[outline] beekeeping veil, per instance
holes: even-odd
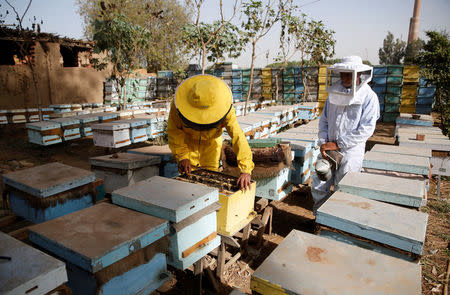
[[[373,68],[362,63],[361,57],[357,56],[349,56],[343,58],[340,62],[333,65],[328,68],[327,73],[326,87],[328,94],[328,98],[330,103],[343,106],[355,104],[362,104],[365,96],[364,91],[359,91],[371,80],[372,76]],[[341,73],[351,73],[352,77],[351,87],[346,87],[342,84],[341,77]],[[358,74],[359,74],[360,82],[358,85]]]

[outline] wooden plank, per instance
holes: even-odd
[[[316,236],[303,232],[293,230],[283,241],[256,270],[252,276],[251,285],[252,290],[262,294],[301,294],[305,295],[328,294],[399,294],[421,294],[421,274],[420,265],[326,238]],[[359,259],[355,264],[355,257]]]
[[[409,173],[414,174],[425,175],[429,175],[430,169],[430,162],[428,158],[424,157],[411,156],[407,155],[403,155],[399,154],[395,156],[390,156],[390,154],[379,152],[370,151],[365,154],[363,164],[363,168],[371,168],[375,169],[386,170]]]
[[[226,245],[224,241],[222,241],[219,248],[218,257],[218,263],[216,273],[222,283],[223,274],[224,270],[225,262],[226,256],[225,258],[226,249]]]
[[[406,179],[396,177],[366,173],[350,172],[349,171],[339,183],[339,191],[340,191],[370,199],[396,204],[419,208],[421,206],[426,194],[425,181]]]
[[[158,176],[155,176],[147,180],[142,181],[121,189],[117,190],[112,193],[112,199],[113,203],[131,209],[175,222],[179,222],[185,218],[218,201],[219,199],[218,189],[199,184],[190,183]]]
[[[0,217],[0,228],[2,228],[10,225],[15,222],[18,218],[18,216],[13,214],[14,215],[11,215]]]
[[[317,211],[316,222],[329,227],[340,230],[412,253],[421,255],[424,244],[428,219],[428,214],[421,212],[364,198],[346,193],[342,192],[335,192]]]
[[[168,222],[165,220],[107,203],[102,203],[49,221],[29,227],[29,237],[32,242],[62,258],[90,272],[96,272],[165,236],[168,232]]]
[[[257,202],[256,200],[255,206],[255,210],[258,212],[262,210],[269,204],[269,200],[265,198],[260,198]]]
[[[67,275],[64,263],[36,249],[5,234],[0,232],[0,256],[12,258],[9,261],[1,260],[0,265],[0,294],[8,295],[19,294],[35,295],[40,294],[44,294],[53,290],[66,282],[67,282]]]
[[[211,241],[216,238],[217,234],[217,232],[214,232],[209,235],[195,244],[189,248],[182,252],[182,257],[185,258],[192,254],[194,252],[203,245]]]

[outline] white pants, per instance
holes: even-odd
[[[364,160],[365,143],[364,145],[360,145],[344,150],[339,150],[343,154],[343,158],[337,170],[332,172],[332,177],[327,181],[321,181],[318,177],[316,173],[313,174],[312,179],[312,186],[311,191],[314,202],[313,211],[314,215],[316,214],[317,210],[331,195],[330,191],[330,187],[334,184],[336,192],[338,184],[345,175],[349,172],[360,172],[362,168],[363,158]],[[319,159],[323,156],[319,155]]]

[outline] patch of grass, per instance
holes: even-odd
[[[428,207],[429,207],[435,211],[446,214],[450,213],[450,202],[446,200],[435,200],[431,202],[429,202]]]

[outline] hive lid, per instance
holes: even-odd
[[[56,122],[61,124],[61,126],[65,126],[70,125],[80,124],[80,120],[75,118],[76,117],[68,117],[64,118],[58,118],[48,120],[51,122]]]
[[[95,181],[95,174],[90,171],[70,166],[57,162],[56,162],[8,173],[3,175],[3,182],[8,185],[37,197],[42,198],[48,197]]]
[[[129,123],[130,125],[130,127],[137,127],[142,126],[147,124],[147,120],[146,119],[138,118],[134,118],[136,119],[119,120],[114,122],[119,123]]]
[[[117,190],[112,192],[112,199],[115,204],[175,222],[179,222],[213,203],[218,201],[218,189],[199,184],[195,184],[168,178],[157,176],[151,178]]]
[[[56,122],[43,121],[39,121],[41,122],[27,123],[26,126],[29,129],[42,131],[47,130],[59,129],[60,128],[60,124]]]
[[[140,168],[159,164],[161,162],[161,158],[157,156],[149,156],[137,154],[129,153],[117,153],[117,154],[101,156],[97,157],[93,157],[89,159],[89,163],[93,166],[107,167],[110,168],[123,169],[127,170]]]
[[[275,292],[281,289],[285,292],[291,294],[317,295],[322,294],[410,294],[421,295],[421,274],[420,265],[344,243],[327,238],[317,236],[307,233],[293,230],[256,270],[252,276],[251,286],[254,291],[269,290]],[[264,289],[258,289],[260,285]]]
[[[79,211],[39,224],[30,227],[30,241],[53,253],[90,272],[94,273],[114,263],[136,251],[149,245],[163,237],[168,233],[168,222],[162,219],[107,203],[101,203]]]
[[[432,156],[431,151],[431,149],[427,148],[420,148],[406,147],[387,145],[379,144],[375,144],[371,150],[372,151],[377,152],[381,152],[393,154],[411,155],[416,156],[421,156],[430,158]]]
[[[99,118],[102,120],[114,118],[117,118],[118,116],[118,114],[113,112],[106,112],[101,114],[100,113]]]
[[[365,154],[363,164],[363,168],[369,168],[401,172],[424,175],[428,175],[430,168],[430,160],[426,157],[408,155],[396,154],[394,157],[390,154],[381,152],[370,151]]]
[[[153,146],[149,146],[127,150],[128,153],[139,154],[148,155],[152,155],[161,157],[162,161],[170,161],[174,159],[173,155],[168,145],[159,146],[155,145]]]
[[[110,122],[106,122],[108,123],[105,123],[95,124],[90,127],[94,130],[103,130],[112,131],[119,130],[128,129],[130,128],[130,124],[128,123],[122,123]]]
[[[11,237],[4,233],[0,232],[0,256],[11,257],[11,261],[2,260],[0,263],[0,294],[28,294],[28,291],[38,286],[41,294],[45,294],[68,281],[64,263],[24,243]]]

